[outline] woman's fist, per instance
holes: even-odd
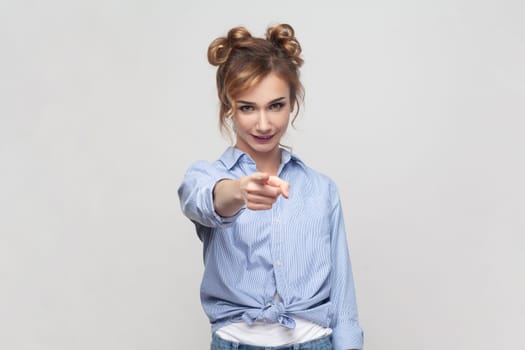
[[[239,182],[241,194],[247,207],[252,210],[264,210],[271,209],[272,206],[276,201],[279,195],[288,198],[289,194],[289,184],[285,181],[276,176],[271,176],[266,173],[259,172],[240,178]]]

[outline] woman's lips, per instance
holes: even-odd
[[[273,137],[273,135],[262,136],[252,135],[252,136],[256,142],[261,143],[266,143],[270,142]]]

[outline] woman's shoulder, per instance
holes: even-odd
[[[223,156],[218,159],[213,161],[207,160],[196,160],[191,163],[187,169],[185,173],[185,178],[192,177],[202,177],[200,176],[209,177],[223,177],[229,174],[228,169],[223,160]]]
[[[330,176],[323,172],[311,166],[304,161],[296,155],[292,155],[292,159],[296,165],[296,168],[301,169],[304,175],[308,182],[318,187],[323,187],[331,191],[337,191],[337,187],[335,182]]]
[[[196,160],[192,162],[188,168],[188,171],[205,171],[214,170],[223,171],[228,169],[228,163],[232,161],[235,156],[232,152],[231,148],[229,148],[217,159],[212,161],[208,160]]]
[[[318,170],[305,161],[301,158],[295,154],[291,154],[291,159],[301,168],[302,168],[307,175],[318,179],[321,181],[328,183],[333,183],[333,181],[331,177],[322,171]]]

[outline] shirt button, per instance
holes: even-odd
[[[277,224],[281,221],[279,219],[275,219],[274,222],[275,223]]]
[[[281,261],[277,260],[275,263],[275,266],[278,267],[282,266],[282,265]]]

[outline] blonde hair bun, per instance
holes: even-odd
[[[208,49],[208,60],[211,65],[215,66],[219,66],[227,61],[231,53],[233,48],[245,46],[247,41],[248,43],[253,38],[249,31],[243,27],[235,27],[228,32],[227,37],[221,37],[214,40],[210,45]]]
[[[302,49],[297,39],[296,40],[294,29],[288,24],[280,24],[276,26],[268,28],[266,34],[266,39],[286,52],[286,53],[294,62],[299,67],[303,64],[303,60],[300,56],[302,51]]]

